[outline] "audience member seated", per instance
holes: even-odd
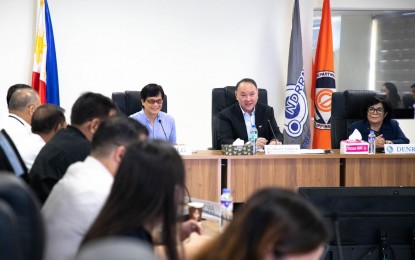
[[[147,127],[149,131],[149,138],[154,139],[165,140],[173,144],[176,144],[176,129],[175,122],[174,118],[166,113],[161,111],[164,97],[164,93],[163,89],[160,85],[154,84],[147,84],[141,91],[141,96],[142,110],[138,112],[131,115],[130,117],[136,120]]]
[[[385,83],[384,83],[381,89],[382,92],[386,94],[388,100],[389,100],[392,109],[401,108],[403,108],[403,103],[402,105],[401,99],[398,93],[397,87],[392,83],[391,82],[387,82]]]
[[[75,102],[72,108],[71,115],[71,124],[57,132],[53,138],[44,146],[38,155],[29,174],[30,178],[30,185],[38,196],[40,201],[44,203],[53,187],[63,176],[70,164],[84,160],[90,153],[91,148],[90,143],[101,122],[106,120],[107,118],[116,114],[116,107],[109,98],[100,94],[88,92],[81,95]]]
[[[363,114],[361,115],[367,118],[366,119],[355,122],[349,126],[348,131],[349,136],[356,128],[361,134],[363,140],[368,141],[368,137],[370,130],[374,130],[376,137],[376,147],[380,148],[384,147],[384,144],[409,144],[409,139],[405,135],[399,126],[399,123],[395,120],[391,118],[391,107],[388,101],[374,96],[369,98],[368,99],[366,104],[362,110]]]
[[[91,228],[86,235],[83,243],[110,236],[133,237],[152,246],[159,241],[163,243],[167,259],[175,260],[179,259],[179,247],[178,238],[185,239],[193,232],[201,232],[200,227],[193,219],[180,224],[181,230],[177,230],[178,213],[182,212],[185,190],[185,171],[182,159],[175,149],[165,141],[156,140],[154,141],[139,141],[129,146],[117,171],[109,197]]]
[[[36,91],[31,88],[29,85],[18,84],[10,87],[9,91],[10,97],[8,104],[9,115],[4,122],[4,128],[11,138],[24,162],[28,170],[30,170],[39,152],[42,148],[44,144],[40,139],[38,135],[33,134],[31,130],[32,116],[35,111],[40,104],[40,99]]]
[[[317,260],[322,259],[325,250],[325,246],[330,237],[328,229],[322,217],[316,209],[307,201],[291,191],[274,188],[268,188],[256,192],[235,215],[233,221],[227,226],[222,234],[205,246],[193,260],[216,260],[239,259],[298,259]]]
[[[274,116],[273,108],[265,104],[257,103],[258,99],[258,90],[256,82],[251,79],[245,78],[238,82],[236,85],[235,95],[238,102],[224,109],[219,113],[218,118],[219,123],[218,138],[220,144],[232,144],[235,140],[239,138],[247,142],[252,125],[255,125],[258,131],[257,147],[261,149],[267,144],[277,144],[283,141],[283,136],[279,129]],[[278,140],[272,140],[276,138]]]
[[[56,133],[56,132],[62,128],[66,128],[67,125],[65,116],[64,114],[65,110],[58,106],[51,104],[46,104],[39,106],[33,114],[32,119],[32,133],[39,135],[44,143],[48,142]]]
[[[414,84],[410,87],[411,89],[412,96],[410,96],[409,95],[407,104],[406,108],[411,108],[415,110],[415,84]]]
[[[16,84],[9,87],[6,98],[8,108],[10,103],[11,97],[14,93],[15,92],[20,89],[32,89],[32,87],[28,85],[24,84]]]
[[[45,260],[72,259],[76,255],[79,245],[104,204],[107,198],[113,183],[114,176],[123,157],[127,145],[142,138],[147,138],[148,132],[146,128],[135,120],[124,117],[115,117],[107,120],[100,125],[92,140],[91,144],[92,150],[90,155],[82,162],[76,162],[70,166],[63,177],[54,187],[51,193],[42,208],[42,212],[46,223],[47,239]]]

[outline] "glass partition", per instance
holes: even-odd
[[[386,81],[395,84],[401,97],[411,91],[410,86],[415,84],[415,11],[338,11],[332,10],[333,45],[335,59],[336,86],[338,91],[343,91],[349,89],[370,89],[381,92],[382,86]],[[313,23],[313,51],[316,47],[321,17],[321,11],[315,11]]]

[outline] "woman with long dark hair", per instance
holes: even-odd
[[[178,247],[179,243],[178,236],[184,239],[191,233],[188,231],[195,231],[200,233],[200,229],[196,222],[187,222],[182,226],[182,230],[178,231],[179,218],[178,214],[182,208],[184,197],[185,173],[182,159],[173,146],[163,141],[140,141],[129,146],[126,152],[117,172],[111,192],[105,205],[84,239],[83,243],[107,236],[122,236],[133,237],[153,245],[155,240],[152,234],[156,230],[160,230],[159,239],[164,246],[167,259],[179,259]],[[184,236],[178,232],[186,231]]]
[[[272,188],[257,191],[238,212],[230,224],[218,238],[204,248],[193,260],[224,260],[231,259],[246,260],[255,259],[259,260],[278,259],[291,259],[292,256],[303,257],[299,259],[317,260],[321,258],[324,252],[325,246],[329,239],[329,231],[321,215],[311,204],[294,192],[282,189]]]
[[[384,83],[381,89],[382,92],[386,94],[386,96],[392,107],[392,109],[399,108],[403,108],[403,103],[402,105],[401,99],[398,93],[398,91],[396,85],[390,82],[385,82],[387,83]]]

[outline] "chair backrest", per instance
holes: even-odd
[[[12,208],[4,201],[0,200],[0,254],[2,259],[22,259],[22,258],[18,242],[18,228],[15,214]]]
[[[137,112],[141,110],[142,108],[140,91],[133,91],[127,90],[124,92],[113,92],[112,95],[112,100],[115,104],[119,110],[119,111],[128,116]],[[165,95],[163,101],[163,103],[161,111],[168,113],[167,112],[167,95]]]
[[[218,116],[219,112],[231,105],[237,102],[235,94],[235,86],[227,86],[222,88],[214,88],[212,91],[212,149],[216,150],[221,149],[219,144],[217,135],[218,125]],[[259,103],[268,104],[267,97],[267,93],[266,89],[259,88],[258,91],[259,96],[258,101]]]
[[[348,139],[348,126],[354,122],[365,118],[366,117],[361,113],[369,97],[377,96],[381,98],[386,98],[386,94],[368,90],[347,90],[343,92],[336,92],[332,94],[331,127],[331,137],[332,149],[340,149],[340,141]],[[414,118],[414,113],[413,109],[393,109],[391,112],[391,117],[395,119],[409,119]]]
[[[0,132],[0,170],[2,170],[13,173],[17,176],[22,177],[27,183],[29,180],[28,172],[23,160],[20,155],[16,147],[11,139],[7,133],[3,128]]]
[[[11,174],[5,174],[4,172],[0,172],[0,201],[4,202],[13,210],[17,224],[17,228],[18,246],[21,253],[22,259],[42,260],[44,249],[44,233],[42,217],[41,217],[39,204],[35,196],[28,185],[19,178]]]
[[[331,119],[331,145],[332,149],[340,149],[340,140],[345,140],[345,135],[347,138],[347,127],[345,117],[345,104],[343,92],[334,92],[332,95]]]
[[[413,98],[412,93],[410,92],[403,92],[402,95],[402,101],[404,108],[408,108],[413,109],[413,105],[415,101]]]

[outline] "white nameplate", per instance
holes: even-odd
[[[174,145],[175,148],[177,152],[181,155],[192,155],[192,151],[191,147],[183,145]]]
[[[385,154],[415,154],[415,144],[385,144],[384,146]]]
[[[265,154],[271,155],[274,154],[300,154],[301,152],[300,145],[266,145],[264,146]]]

